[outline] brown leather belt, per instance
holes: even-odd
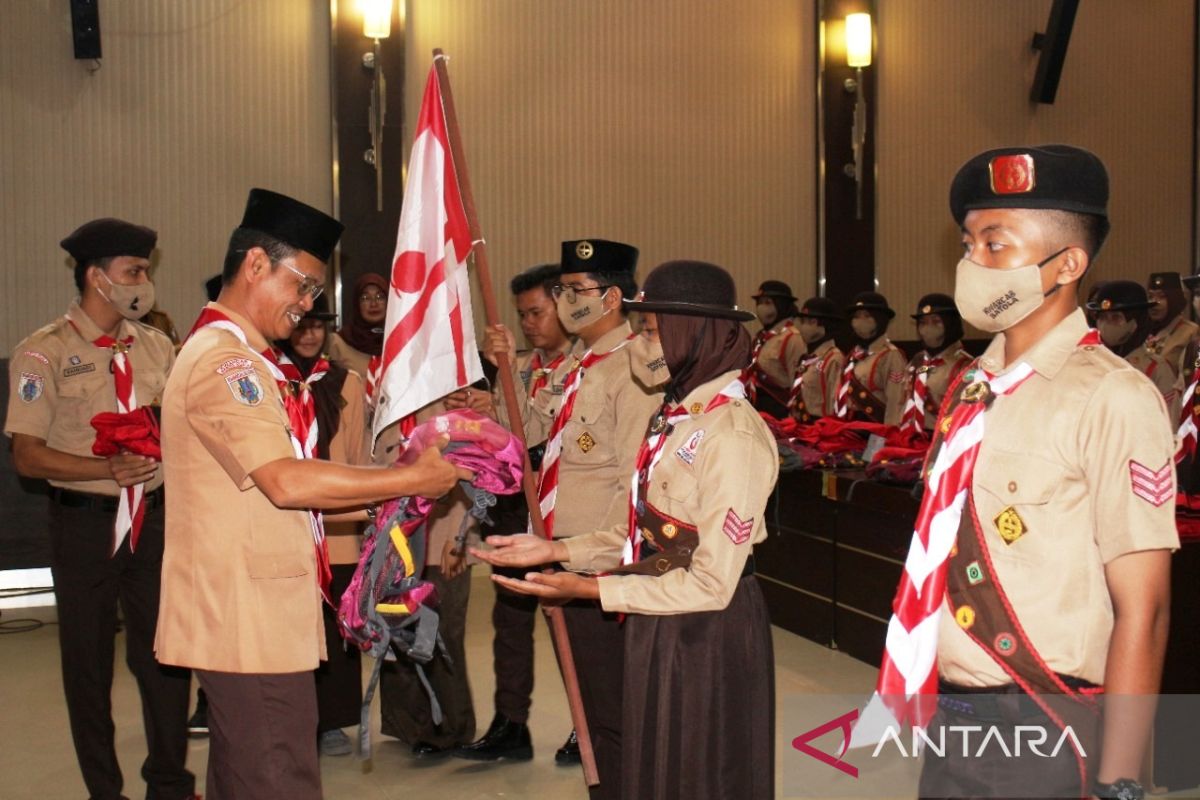
[[[114,496],[80,492],[51,486],[49,492],[49,497],[51,501],[65,507],[74,508],[80,508],[98,512],[115,513],[119,503],[119,496]],[[146,510],[150,511],[162,505],[165,500],[164,487],[159,488],[145,495]]]

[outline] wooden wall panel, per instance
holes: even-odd
[[[56,244],[78,224],[99,216],[117,216],[155,227],[160,234],[156,274],[159,303],[182,328],[189,326],[203,300],[202,280],[219,270],[229,233],[237,223],[250,187],[267,186],[328,210],[331,203],[329,99],[329,0],[125,0],[100,3],[103,64],[94,74],[73,59],[69,7],[65,0],[3,0],[0,4],[0,240],[5,246],[0,281],[5,313],[0,316],[0,347],[5,355],[24,336],[62,312],[75,293],[66,255]]]

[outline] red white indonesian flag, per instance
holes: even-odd
[[[466,261],[473,247],[451,152],[437,71],[431,67],[419,116],[411,154],[393,264],[373,427],[374,435],[414,411],[483,377],[474,329]]]

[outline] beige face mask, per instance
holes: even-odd
[[[568,333],[573,335],[586,328],[608,313],[604,308],[604,299],[608,292],[608,288],[598,297],[592,297],[577,293],[573,304],[568,302],[566,292],[556,299],[556,310],[563,327]]]
[[[964,257],[956,266],[955,303],[963,319],[980,330],[990,333],[1001,332],[1022,321],[1039,308],[1046,298],[1058,290],[1059,283],[1048,292],[1043,292],[1040,274],[1040,269],[1067,249],[1063,248],[1037,264],[1007,269],[993,269],[978,264]]]
[[[1109,347],[1117,347],[1125,343],[1136,330],[1137,324],[1135,320],[1127,320],[1123,323],[1105,321],[1098,322],[1097,326],[1104,344]]]
[[[628,351],[630,355],[631,369],[634,378],[646,388],[651,388],[665,384],[670,379],[661,342],[644,335],[638,335],[628,346]]]
[[[801,336],[806,344],[812,344],[825,336],[826,329],[824,325],[814,319],[801,319],[797,326]]]

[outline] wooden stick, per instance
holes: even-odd
[[[437,47],[433,53],[441,93],[453,163],[474,246],[475,262],[484,302],[485,316],[489,326],[499,323],[499,314],[491,281],[486,242],[483,238],[475,206],[451,89],[443,51]],[[592,745],[582,702],[575,665],[561,607],[542,605],[550,627],[566,690],[569,707],[579,743],[585,781],[589,787],[599,784]],[[513,435],[520,443],[524,459],[523,487],[534,534],[545,539],[545,528],[524,433],[521,406],[518,402],[507,353],[497,353],[498,373],[502,389],[502,398],[508,410]]]

